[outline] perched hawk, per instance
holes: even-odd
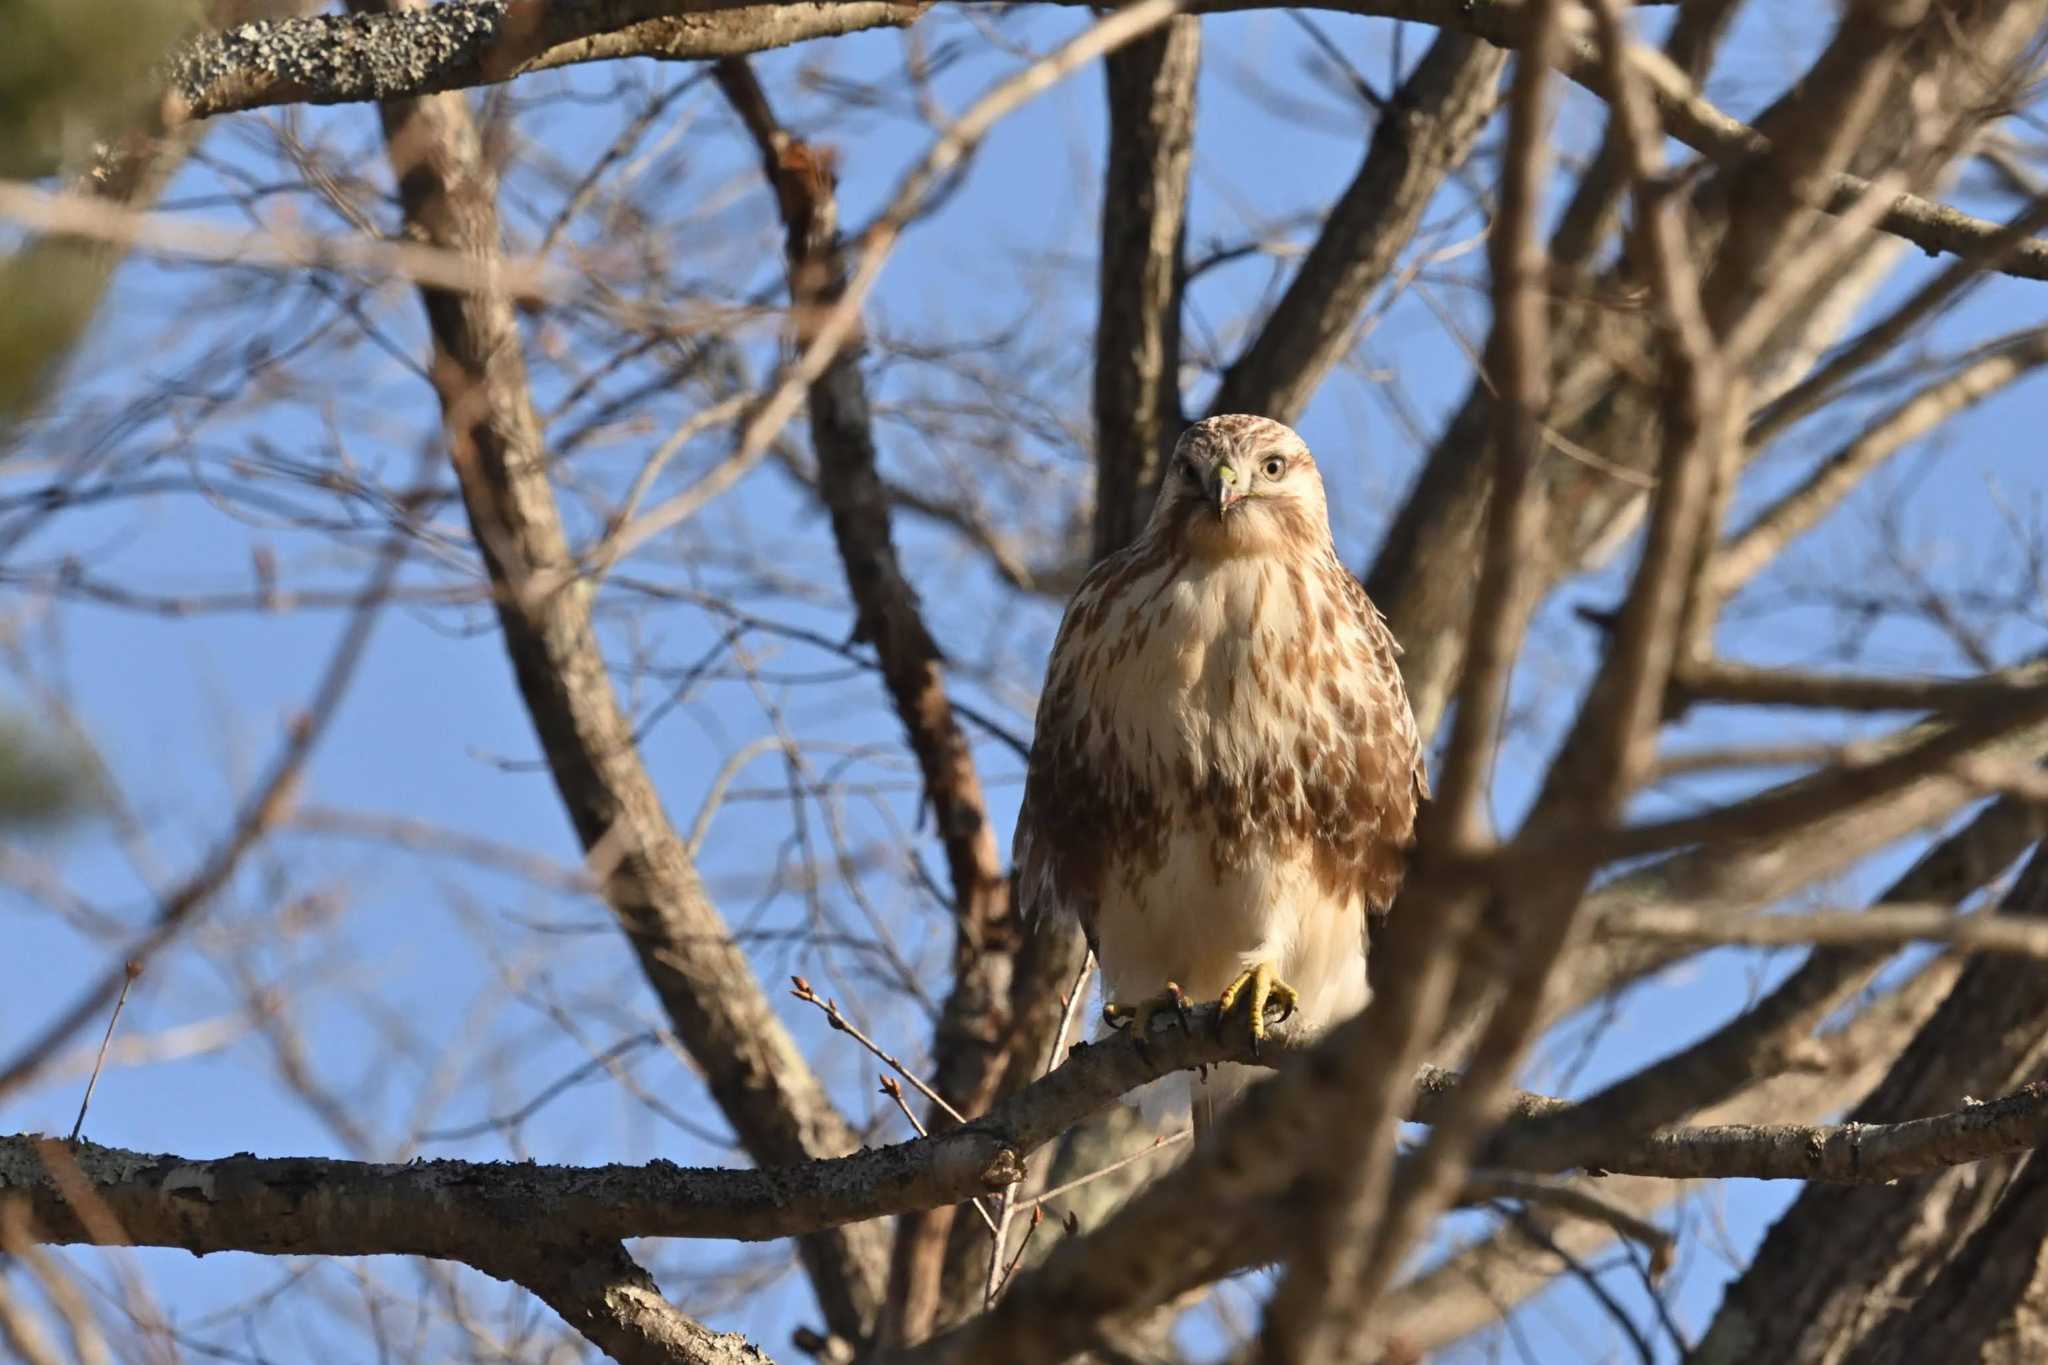
[[[1077,917],[1103,968],[1106,1020],[1146,1030],[1156,1014],[1204,998],[1243,1012],[1255,1047],[1264,1035],[1269,1001],[1319,1029],[1365,1006],[1367,912],[1387,909],[1400,883],[1426,778],[1416,726],[1396,662],[1398,647],[1377,610],[1335,553],[1321,478],[1306,444],[1288,426],[1256,416],[1224,415],[1196,423],[1180,437],[1143,536],[1090,571],[1062,619],[1042,692],[1014,853],[1026,913]],[[1253,1078],[1245,1067],[1214,1068],[1192,1095],[1198,1129]]]

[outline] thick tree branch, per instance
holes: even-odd
[[[1184,233],[1201,37],[1199,19],[1183,16],[1105,59],[1109,131],[1104,177],[1094,381],[1097,480],[1093,554],[1098,559],[1122,547],[1141,530],[1159,486],[1161,471],[1183,424],[1179,370]]]
[[[807,0],[794,4],[747,4],[726,0],[446,0],[423,11],[391,16],[324,17],[246,24],[193,40],[165,66],[172,115],[193,118],[289,103],[327,104],[408,97],[471,87],[567,64],[634,56],[701,60],[745,55],[809,39],[913,22],[928,6],[906,0]],[[1437,25],[1507,48],[1519,47],[1527,37],[1526,0],[1475,5],[1458,0],[1327,0],[1310,8]],[[1718,111],[1687,85],[1665,80],[1656,89],[1671,135],[1727,165],[1746,161],[1770,148],[1768,136]],[[1900,194],[1879,226],[1934,253],[1974,252],[2000,240],[2001,226],[1910,194]],[[1815,192],[1816,206],[1839,212],[1865,198],[1870,182],[1846,172],[1831,178]],[[1591,47],[1575,43],[1567,47],[1559,69],[1597,93],[1610,94]],[[2030,278],[2048,278],[2048,242],[2031,241],[2014,249],[2000,270]],[[1197,13],[1269,8],[1272,0],[1221,0],[1189,7]]]
[[[823,1160],[750,1169],[695,1169],[671,1165],[574,1167],[443,1160],[385,1164],[321,1159],[234,1157],[206,1160],[122,1151],[89,1143],[62,1144],[127,1234],[141,1244],[181,1246],[197,1252],[234,1249],[270,1254],[416,1254],[477,1263],[514,1238],[577,1246],[652,1236],[766,1241],[963,1201],[1018,1181],[1027,1157],[1076,1123],[1149,1081],[1174,1072],[1226,1061],[1251,1062],[1248,1040],[1224,1038],[1213,1004],[1194,1008],[1189,1032],[1161,1027],[1142,1049],[1123,1035],[1075,1047],[1067,1063],[966,1124],[916,1140]],[[94,1238],[46,1170],[50,1139],[19,1136],[0,1139],[0,1195],[27,1194],[43,1237],[60,1242]],[[1301,1050],[1284,1024],[1269,1038],[1262,1060],[1271,1065]]]
[[[1261,1340],[1266,1357],[1277,1362],[1339,1361],[1354,1352],[1384,1273],[1388,1212],[1394,1205],[1392,1138],[1400,1114],[1383,1091],[1390,1079],[1405,1074],[1438,1031],[1476,899],[1433,883],[1427,862],[1441,851],[1481,851],[1492,843],[1484,806],[1514,652],[1527,622],[1523,570],[1537,525],[1537,505],[1526,496],[1549,399],[1549,326],[1542,290],[1548,263],[1537,236],[1539,206],[1549,167],[1547,122],[1551,95],[1546,42],[1538,42],[1536,58],[1520,67],[1511,93],[1500,207],[1488,240],[1495,316],[1485,362],[1500,395],[1496,421],[1496,482],[1504,491],[1491,508],[1479,589],[1468,610],[1473,666],[1462,681],[1460,704],[1436,799],[1424,813],[1419,836],[1425,859],[1394,932],[1385,937],[1384,996],[1373,1013],[1389,1023],[1384,1072],[1360,1075],[1352,1122],[1365,1152],[1362,1159],[1329,1142],[1307,1146],[1306,1179],[1320,1191],[1308,1204],[1307,1235],[1267,1308]],[[1546,39],[1562,37],[1559,8],[1544,6]],[[1471,1105],[1449,1104],[1453,1127],[1471,1117]],[[1431,52],[1463,56],[1446,37]],[[1490,106],[1496,69],[1482,93]]]
[[[436,350],[431,371],[468,517],[490,579],[507,650],[556,786],[604,893],[640,961],[641,968],[727,1119],[757,1162],[781,1164],[851,1151],[858,1143],[763,993],[743,952],[710,901],[650,779],[619,704],[589,618],[589,589],[572,571],[568,542],[547,476],[512,304],[505,296],[426,289],[421,292]],[[430,243],[488,260],[501,251],[494,185],[480,152],[475,126],[459,95],[382,106],[387,143],[408,225]],[[874,1229],[809,1238],[800,1249],[834,1331],[862,1335],[880,1305],[880,1257]]]
[[[994,1115],[985,1123],[871,1153],[764,1171],[648,1166],[567,1167],[444,1160],[383,1164],[312,1158],[189,1158],[25,1135],[0,1136],[0,1193],[26,1201],[38,1242],[104,1245],[109,1230],[73,1206],[89,1196],[130,1244],[274,1255],[415,1255],[458,1261],[522,1282],[533,1274],[505,1246],[519,1241],[556,1256],[618,1238],[671,1237],[766,1240],[813,1230],[839,1219],[905,1212],[1015,1181],[1019,1147],[991,1135],[999,1125]],[[1832,1183],[1880,1183],[1996,1156],[2025,1152],[2048,1138],[2048,1086],[2034,1085],[2001,1099],[1922,1119],[1887,1124],[1785,1125],[1734,1123],[1675,1128],[1646,1139],[1611,1140],[1590,1150],[1586,1164],[1598,1170],[1670,1178],[1796,1179]],[[1101,1075],[1058,1096],[1043,1095],[1013,1133],[1037,1133],[1056,1104],[1093,1091]],[[1569,1113],[1570,1105],[1528,1096],[1522,1103]],[[987,1166],[962,1159],[984,1151],[998,1153]]]
[[[501,1260],[481,1262],[476,1268],[522,1285],[620,1365],[775,1365],[767,1355],[737,1334],[712,1331],[668,1303],[651,1276],[618,1243],[600,1243],[535,1252],[530,1246]]]
[[[763,51],[804,40],[914,22],[929,6],[916,0],[805,0],[799,3],[736,3],[732,0],[443,0],[430,6],[242,24],[194,39],[171,57],[165,69],[171,123],[284,103],[332,104],[413,97],[502,82],[524,74],[575,63],[639,56],[673,59],[714,59]]]
[[[961,1199],[1020,1179],[1023,1158],[1086,1114],[1160,1075],[1197,1064],[1249,1059],[1242,1044],[1224,1045],[1211,1027],[1214,1007],[1200,1007],[1187,1034],[1170,1027],[1154,1033],[1145,1051],[1122,1036],[1077,1050],[1069,1063],[969,1125],[917,1141],[779,1170],[685,1169],[665,1163],[587,1168],[442,1161],[395,1164],[240,1156],[205,1161],[21,1136],[0,1139],[0,1197],[24,1200],[38,1241],[98,1243],[112,1230],[135,1244],[296,1255],[412,1254],[458,1260],[527,1284],[537,1277],[526,1259],[559,1267],[571,1249],[592,1255],[582,1285],[547,1290],[567,1303],[574,1293],[615,1313],[632,1313],[639,1278],[604,1247],[621,1239],[651,1236],[768,1239]],[[1748,1177],[1857,1183],[1886,1181],[2029,1148],[2048,1137],[2048,1088],[2031,1087],[2004,1100],[1901,1123],[1803,1126],[1726,1123],[1670,1130],[1647,1140],[1606,1139],[1586,1156],[1599,1169],[1675,1178]],[[1286,1221],[1252,1216],[1269,1205],[1228,1201],[1203,1207],[1238,1210],[1247,1223],[1229,1228],[1211,1273],[1275,1254]],[[1041,1314],[1015,1354],[1001,1350],[986,1359],[1048,1359],[1046,1334],[1085,1333],[1088,1323],[1065,1311]],[[1574,1111],[1573,1105],[1539,1096],[1513,1095],[1508,1106],[1512,1126]],[[1456,1087],[1455,1076],[1426,1074],[1415,1117],[1430,1119]],[[974,1326],[930,1359],[977,1359],[962,1344],[1001,1330]],[[1297,1045],[1266,1053],[1294,1075],[1311,1071]],[[1019,1285],[1013,1299],[1048,1289],[1035,1274]],[[1210,1164],[1208,1180],[1230,1179],[1228,1165]],[[1170,1271],[1180,1257],[1153,1258],[1154,1271]]]
[[[2048,1354],[2048,1323],[2042,1316],[2042,1296],[2048,1284],[2048,1162],[2031,1159],[1999,1196],[1996,1207],[1922,1291],[1900,1303],[1843,1356],[1843,1365],[1899,1365],[1938,1360],[1955,1365],[2024,1365]]]
[[[1528,821],[1517,846],[1577,820],[1587,832],[1612,826],[1648,764],[1665,688],[1697,580],[1697,549],[1710,533],[1714,479],[1732,431],[1730,384],[1661,170],[1655,131],[1625,66],[1623,31],[1616,14],[1601,11],[1604,57],[1616,73],[1620,152],[1637,192],[1637,236],[1648,271],[1663,352],[1663,392],[1669,413],[1648,531],[1617,629],[1557,761],[1543,782],[1543,803]],[[1589,847],[1559,848],[1541,881],[1491,888],[1487,941],[1460,965],[1460,996],[1492,1004],[1452,1112],[1412,1157],[1388,1208],[1358,1300],[1369,1307],[1461,1182],[1475,1144],[1498,1120],[1511,1075],[1545,1020],[1551,973],[1572,942],[1585,887],[1601,855]],[[1494,503],[1534,496],[1496,474]]]

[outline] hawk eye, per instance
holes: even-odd
[[[1278,456],[1271,456],[1266,459],[1262,466],[1262,472],[1267,479],[1278,479],[1284,475],[1288,467],[1285,459]]]
[[[1179,465],[1179,472],[1183,480],[1190,485],[1198,485],[1200,481],[1200,474],[1192,461],[1182,461]]]

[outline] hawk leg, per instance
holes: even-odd
[[[1253,964],[1223,991],[1219,999],[1219,1021],[1243,1000],[1247,1006],[1253,1057],[1258,1057],[1267,1032],[1266,1014],[1269,1006],[1277,1005],[1280,1011],[1274,1022],[1283,1022],[1294,1013],[1300,998],[1297,991],[1278,977],[1276,969],[1270,962],[1261,961]]]
[[[1132,1004],[1111,1001],[1105,1003],[1102,1013],[1103,1020],[1112,1027],[1121,1029],[1128,1026],[1142,1051],[1153,1020],[1162,1013],[1171,1010],[1177,1018],[1183,1033],[1188,1031],[1188,997],[1177,983],[1168,981],[1160,993]]]

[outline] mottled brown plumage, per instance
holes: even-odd
[[[1323,1027],[1365,1005],[1366,911],[1387,909],[1398,889],[1426,781],[1418,735],[1396,663],[1398,648],[1373,604],[1335,554],[1320,476],[1305,445],[1290,428],[1263,418],[1237,415],[1206,419],[1181,436],[1148,527],[1134,544],[1099,563],[1080,586],[1057,635],[1041,700],[1014,852],[1026,913],[1076,917],[1099,955],[1108,1000],[1130,1004],[1175,984],[1196,1000],[1249,995],[1256,1022],[1268,967],[1309,1027]],[[1197,1116],[1242,1086],[1244,1075],[1212,1076]]]

